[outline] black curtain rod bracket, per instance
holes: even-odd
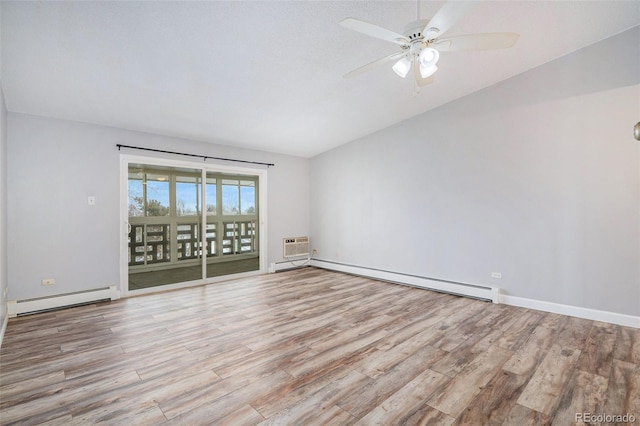
[[[235,159],[202,155],[193,154],[164,150],[149,148],[132,146],[120,144],[116,144],[119,151],[123,148],[133,149],[147,151],[169,154],[178,155],[201,158],[205,161],[209,159],[224,161],[235,162],[249,164],[263,165],[269,167],[275,166],[275,163],[269,163]]]

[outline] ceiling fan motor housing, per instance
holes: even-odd
[[[412,42],[418,40],[423,40],[427,42],[431,40],[424,36],[432,38],[436,36],[439,31],[437,28],[430,28],[425,32],[428,34],[422,34],[425,27],[430,21],[430,19],[420,19],[412,22],[406,25],[404,31],[404,35]]]

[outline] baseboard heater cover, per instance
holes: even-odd
[[[294,259],[283,261],[275,262],[270,264],[268,273],[273,273],[296,269],[310,266],[310,258],[306,257],[305,258],[293,260]]]
[[[310,266],[356,275],[422,288],[462,296],[470,297],[495,303],[500,303],[500,289],[497,287],[488,287],[442,280],[401,273],[382,270],[373,268],[351,265],[330,261],[315,259],[311,259]]]
[[[13,317],[32,314],[41,312],[108,300],[116,300],[120,298],[120,293],[115,286],[110,286],[102,288],[44,297],[7,302],[7,311],[9,317]]]

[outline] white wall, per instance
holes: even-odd
[[[308,197],[309,159],[245,150],[106,127],[15,113],[8,113],[8,240],[11,247],[8,258],[10,300],[20,300],[119,284],[119,250],[120,154],[115,144],[122,144],[206,155],[275,163],[267,172],[268,198],[268,262],[274,262],[282,259],[281,239],[288,236],[309,235],[309,201]],[[42,278],[55,278],[55,286],[41,286]],[[96,196],[96,207],[87,206],[88,195]],[[144,155],[143,151],[125,151],[132,155]],[[173,157],[182,161],[187,157]]]
[[[458,282],[501,287],[509,295],[630,315],[640,315],[640,143],[633,138],[632,127],[640,118],[640,27],[636,28],[539,67],[497,85],[311,159],[311,239],[320,259]],[[502,272],[502,280],[491,278],[491,272]],[[428,86],[419,96],[429,96]]]
[[[1,81],[0,83],[0,327],[5,318],[7,310],[6,305],[7,298],[5,294],[7,287],[8,280],[7,255],[7,113]]]

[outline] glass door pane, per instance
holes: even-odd
[[[202,269],[201,212],[202,206],[201,171],[197,169],[183,169],[135,164],[130,164],[128,172],[129,260],[128,266],[129,290],[134,290],[202,279]]]
[[[209,172],[207,172],[207,200],[214,195],[216,200],[215,208],[208,209],[207,216],[207,228],[208,238],[213,242],[208,244],[213,247],[207,254],[207,277],[211,277],[259,270],[260,266],[257,226],[258,222],[257,195],[257,177],[248,176],[239,177]]]

